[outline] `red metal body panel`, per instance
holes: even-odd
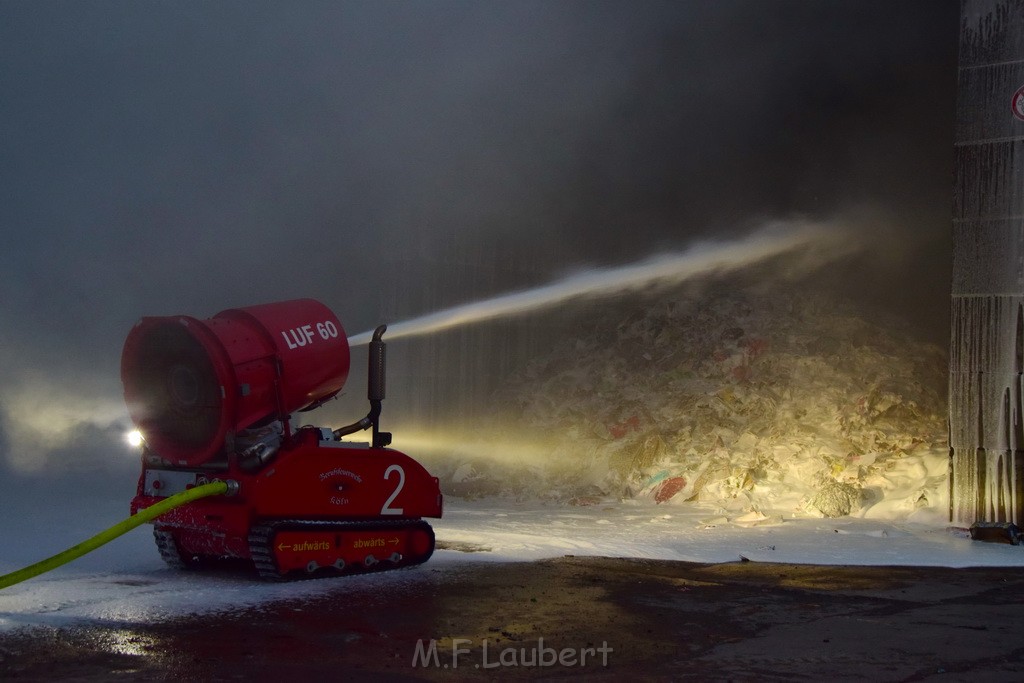
[[[205,322],[185,316],[143,318],[131,331],[124,345],[121,373],[129,412],[153,452],[176,466],[199,466],[222,452],[229,435],[272,417],[283,418],[339,391],[347,379],[350,359],[347,339],[339,320],[327,307],[311,298],[223,311]]]
[[[287,415],[339,391],[345,383],[349,372],[350,356],[347,337],[340,322],[330,309],[315,300],[303,299],[222,311],[208,322],[236,364],[250,360],[246,354],[252,354],[251,361],[260,358],[264,345],[269,342],[281,365],[280,377],[281,415]],[[241,374],[237,374],[236,382],[253,384]],[[264,338],[258,341],[257,334]]]
[[[385,528],[344,531],[320,531],[312,529],[285,530],[276,534],[273,541],[273,551],[277,559],[277,565],[280,572],[308,571],[319,567],[330,566],[339,569],[360,565],[369,566],[382,562],[400,563],[403,558],[429,555],[433,549],[433,538],[429,528],[422,524],[406,528],[389,529]]]
[[[257,473],[249,473],[233,467],[224,472],[202,475],[209,479],[230,479],[239,483],[239,492],[233,496],[202,499],[171,511],[158,518],[157,525],[174,530],[176,539],[186,552],[215,557],[250,557],[248,538],[251,528],[262,521],[287,520],[365,522],[441,517],[443,501],[437,478],[432,476],[415,460],[396,450],[341,446],[338,442],[322,442],[317,439],[318,430],[301,430],[273,462]],[[146,495],[141,480],[138,494],[132,502],[132,514],[162,500],[161,496]]]
[[[296,509],[301,509],[303,518],[343,518],[347,519],[441,517],[441,502],[437,479],[431,476],[423,466],[403,453],[390,449],[326,447],[316,441],[315,432],[307,430],[299,438],[299,443],[293,452],[285,453],[255,478],[247,495],[256,516],[263,518],[294,516]]]

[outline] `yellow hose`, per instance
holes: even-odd
[[[154,519],[164,513],[198,499],[226,493],[229,487],[225,481],[215,481],[182,492],[169,497],[143,510],[102,532],[58,554],[29,566],[0,577],[0,590],[16,584],[59,567],[92,551],[135,528]]]

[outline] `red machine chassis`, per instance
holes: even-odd
[[[174,492],[210,481],[223,480],[237,482],[236,494],[195,501],[160,516],[155,523],[156,542],[165,560],[176,566],[194,566],[213,558],[241,558],[251,560],[263,578],[276,579],[327,573],[380,570],[423,563],[434,549],[434,533],[422,517],[441,517],[443,500],[438,483],[419,463],[397,450],[348,444],[325,437],[319,428],[303,428],[294,434],[271,462],[255,472],[246,471],[233,459],[221,470],[144,467],[131,512],[151,506]]]

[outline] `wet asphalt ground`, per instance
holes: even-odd
[[[455,569],[424,566],[409,571],[410,577],[383,594],[366,581],[347,585],[337,577],[338,589],[307,601],[270,604],[228,615],[191,617],[147,625],[104,623],[67,629],[39,629],[0,636],[0,680],[486,680],[523,679],[779,681],[801,680],[942,681],[1024,681],[1024,571],[1008,568],[957,569],[892,567],[845,567],[754,563],[701,564],[642,560],[566,557],[531,563],[472,563]]]

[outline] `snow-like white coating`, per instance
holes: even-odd
[[[953,566],[1024,566],[1024,550],[1018,547],[971,541],[963,532],[943,528],[944,510],[922,509],[901,521],[848,518],[726,521],[712,509],[701,505],[665,506],[646,501],[609,501],[584,508],[492,500],[471,502],[455,501],[446,506],[444,519],[431,521],[443,546],[423,568],[319,581],[269,584],[238,573],[173,571],[164,565],[145,526],[75,563],[0,592],[0,632],[35,626],[61,627],[92,622],[138,624],[183,616],[231,612],[287,600],[301,610],[301,602],[329,592],[367,584],[386,592],[390,586],[436,576],[433,571],[457,572],[471,562],[524,561],[567,555],[633,557],[702,562],[731,562],[743,557],[760,562],[879,565]],[[17,527],[7,527],[1,540],[5,548],[0,573],[11,571],[81,540],[83,528],[101,529],[125,511],[117,500],[79,508],[75,524],[68,524],[57,510],[44,511]]]

